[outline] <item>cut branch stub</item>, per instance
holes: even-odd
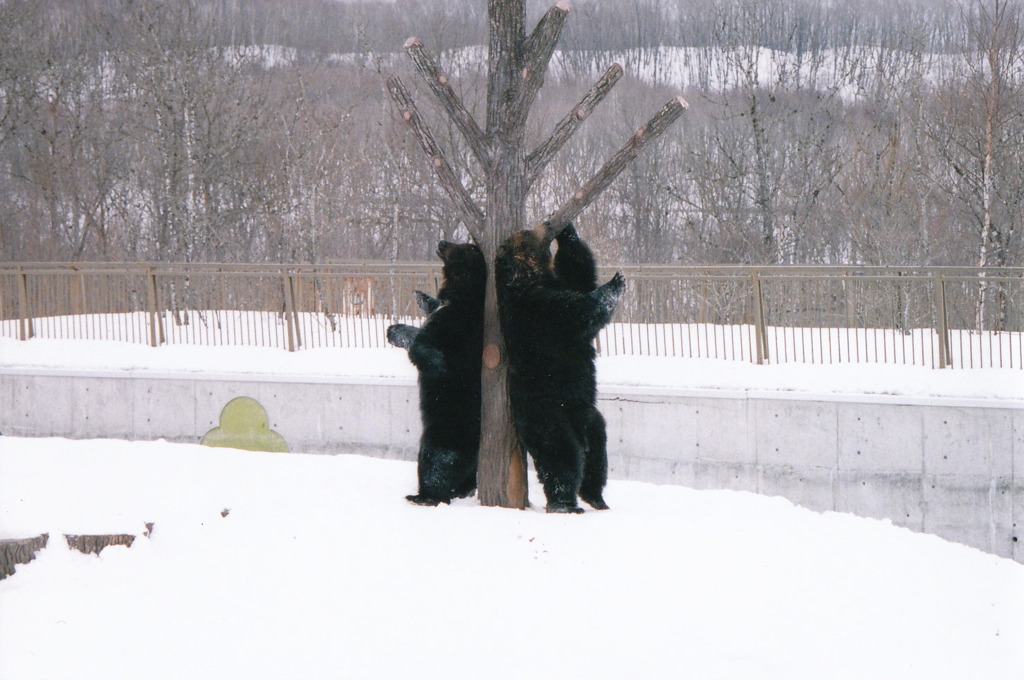
[[[387,80],[387,85],[392,98],[402,111],[402,117],[412,128],[424,152],[431,161],[431,165],[442,187],[458,209],[462,220],[475,241],[481,242],[483,237],[484,216],[452,169],[425,122],[419,114],[414,101],[399,78],[393,77]]]
[[[524,123],[531,107],[542,84],[553,52],[562,31],[563,26],[571,6],[569,2],[559,2],[548,10],[524,43],[523,52],[525,63],[522,84],[512,105],[510,113],[515,124]]]
[[[447,76],[433,58],[425,49],[422,42],[418,38],[412,37],[405,42],[404,46],[425,82],[469,145],[474,155],[486,172],[489,168],[491,163],[488,143],[486,137],[473,117],[451,87]]]
[[[591,179],[578,189],[568,201],[549,216],[545,222],[549,231],[549,238],[553,238],[604,191],[607,187],[650,142],[656,139],[676,121],[688,107],[687,103],[680,95],[671,100],[647,123],[639,128],[626,144],[610,159],[601,168]]]
[[[584,96],[556,126],[548,139],[538,146],[526,159],[526,171],[527,187],[531,186],[557,153],[580,127],[582,123],[601,102],[623,75],[623,68],[617,63],[611,66],[588,93]]]
[[[566,0],[561,0],[552,6],[526,39],[523,48],[524,54],[528,55],[537,49],[539,44],[547,39],[545,36],[549,35],[553,30],[559,34],[561,30],[561,25],[572,8],[572,4]]]
[[[500,348],[496,343],[488,343],[484,348],[482,356],[484,365],[489,369],[493,370],[499,366],[502,356]]]

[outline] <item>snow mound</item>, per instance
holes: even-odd
[[[783,499],[613,480],[605,493],[613,510],[568,517],[481,507],[474,498],[437,508],[412,507],[402,497],[415,488],[415,464],[345,455],[261,454],[165,442],[0,438],[0,538],[51,533],[50,546],[0,585],[0,677],[10,680],[45,678],[523,678],[916,678],[1013,677],[1024,662],[1024,565],[873,520],[802,510]],[[142,533],[145,521],[154,523],[152,536],[91,556],[68,550],[61,533]]]

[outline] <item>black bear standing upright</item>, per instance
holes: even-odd
[[[407,496],[408,501],[423,505],[435,505],[470,495],[476,488],[477,457],[480,439],[481,364],[486,266],[484,256],[477,246],[470,244],[453,244],[441,240],[437,252],[443,262],[443,282],[436,301],[423,294],[417,294],[419,306],[432,310],[422,328],[401,324],[392,325],[387,332],[388,340],[394,345],[406,348],[410,359],[418,370],[418,376],[422,433],[418,458],[418,494]]]
[[[496,258],[495,271],[501,321],[509,356],[509,393],[514,421],[522,447],[533,457],[546,498],[548,512],[582,512],[577,503],[577,495],[594,508],[606,509],[602,491],[607,480],[606,425],[596,407],[595,351],[591,343],[600,329],[609,322],[626,285],[620,273],[598,288],[593,255],[570,225],[559,237],[559,251],[552,263],[546,225],[537,229],[517,232],[501,245]]]

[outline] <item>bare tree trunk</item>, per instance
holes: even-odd
[[[388,79],[388,89],[430,160],[435,176],[458,209],[461,219],[489,262],[485,303],[481,417],[481,439],[478,467],[478,494],[482,505],[523,508],[528,505],[525,455],[517,439],[509,400],[507,355],[499,319],[493,264],[500,244],[514,232],[527,227],[525,211],[528,190],[548,163],[620,77],[622,68],[614,66],[556,127],[549,138],[528,155],[525,145],[526,123],[570,7],[568,0],[561,0],[547,12],[530,35],[525,35],[525,0],[488,0],[490,27],[486,125],[481,129],[449,85],[448,79],[416,38],[407,39],[405,46],[423,79],[455,126],[467,140],[486,177],[486,208],[480,209],[454,173],[424,120],[419,116],[414,101],[398,78]],[[679,96],[673,99],[561,207],[553,213],[548,225],[555,234],[588,205],[614,180],[645,146],[663,133],[687,106]]]
[[[1019,108],[1020,86],[1014,70],[1019,62],[1024,37],[1021,30],[1021,9],[1003,0],[994,0],[991,6],[978,2],[976,16],[969,17],[968,30],[971,37],[981,48],[985,59],[985,68],[979,71],[979,86],[983,100],[984,131],[981,141],[981,167],[980,189],[981,229],[978,260],[979,268],[1006,261],[1006,244],[1002,242],[995,214],[997,202],[996,191],[997,173],[1002,175],[1006,172],[995,156],[1004,152],[1005,129]],[[983,271],[980,276],[975,325],[977,332],[985,329],[985,310],[988,300],[990,284]]]

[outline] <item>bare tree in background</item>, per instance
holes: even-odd
[[[1020,234],[1024,217],[1024,146],[1019,57],[1012,28],[1020,0],[830,0],[711,0],[695,3],[580,1],[561,36],[542,90],[531,109],[525,139],[541,141],[613,60],[625,67],[613,106],[600,106],[529,187],[525,215],[543,215],[619,147],[618,130],[635,129],[675,91],[703,101],[658,156],[641,159],[588,209],[594,221],[609,225],[587,240],[604,261],[1020,265],[1024,260]],[[394,110],[381,78],[407,59],[400,42],[415,31],[481,127],[486,115],[486,4],[478,0],[400,0],[376,3],[319,0],[7,0],[0,10],[0,260],[120,260],[330,261],[345,259],[428,259],[435,238],[465,238],[458,206],[447,199]],[[487,202],[487,173],[440,102],[431,97],[418,102],[453,172],[477,206]],[[989,326],[998,307],[998,285],[983,288]],[[547,7],[528,3],[526,16],[538,18]]]
[[[822,222],[819,210],[827,201],[844,160],[840,150],[837,124],[840,92],[848,81],[850,66],[843,51],[835,50],[828,69],[822,53],[824,41],[810,29],[818,25],[806,21],[793,5],[776,1],[745,0],[741,2],[713,4],[715,17],[711,42],[700,50],[709,103],[716,110],[709,135],[694,161],[709,167],[695,205],[721,223],[743,224],[750,233],[731,240],[747,242],[748,259],[770,264],[792,264],[805,258],[800,256],[802,244],[811,226]]]
[[[156,249],[186,262],[202,258],[223,259],[234,243],[259,243],[256,225],[241,219],[244,207],[254,202],[250,172],[259,168],[246,157],[265,123],[265,94],[260,79],[246,76],[257,70],[259,53],[217,45],[215,25],[206,5],[195,0],[157,0],[126,5],[123,19],[128,29],[118,54],[118,68],[126,85],[126,104],[135,113],[129,135],[136,153],[146,160],[137,166],[145,172],[137,180],[143,189],[149,229],[142,234],[152,240]]]
[[[979,266],[1005,266],[1011,262],[1011,252],[1016,247],[1024,206],[1024,175],[1021,171],[1021,160],[1024,155],[1024,63],[1024,37],[1021,5],[1010,0],[976,0],[963,8],[964,28],[962,51],[964,73],[952,72],[942,92],[931,127],[937,149],[948,165],[950,172],[948,184],[959,204],[968,224],[973,223],[977,231],[977,256],[975,264]],[[979,285],[975,324],[977,330],[984,330],[990,285],[983,275]],[[999,327],[1006,316],[1005,300],[1001,300],[996,322]]]
[[[1010,0],[978,0],[974,10],[967,10],[969,36],[983,57],[983,66],[975,66],[969,82],[983,101],[983,135],[980,146],[981,166],[981,229],[978,266],[1005,265],[1020,217],[1021,197],[1024,187],[1020,182],[1021,138],[1021,112],[1024,107],[1024,40],[1021,5]],[[975,326],[979,331],[985,328],[985,310],[989,287],[984,278],[980,284]],[[1002,328],[1006,315],[1006,299],[1000,300],[997,328]],[[1007,211],[1006,199],[1010,199],[1016,210]]]
[[[526,227],[526,197],[542,171],[617,81],[622,71],[617,65],[559,122],[552,134],[532,151],[527,151],[525,136],[528,116],[543,81],[553,51],[571,6],[564,0],[557,3],[541,19],[531,34],[525,34],[525,0],[489,0],[488,86],[485,124],[481,127],[452,88],[450,80],[417,38],[411,38],[404,44],[426,84],[465,139],[485,179],[485,206],[481,209],[454,171],[401,80],[393,76],[387,84],[404,120],[412,127],[442,186],[457,207],[463,223],[486,256],[489,266],[485,312],[481,425],[482,430],[478,483],[481,504],[523,508],[527,505],[525,456],[519,447],[510,412],[507,389],[507,360],[499,321],[493,264],[499,245],[515,231]],[[550,233],[557,233],[588,206],[651,140],[659,136],[687,107],[681,96],[671,100],[648,124],[639,129],[624,147],[547,218]]]

